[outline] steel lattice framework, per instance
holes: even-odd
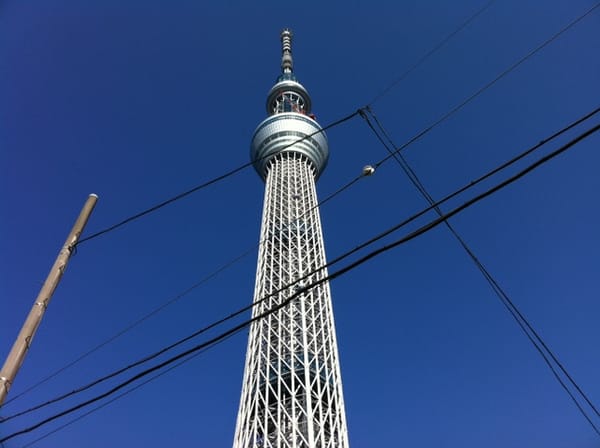
[[[326,262],[315,184],[316,179],[326,164],[328,152],[326,137],[314,119],[310,117],[310,96],[293,76],[291,60],[291,33],[285,29],[282,34],[283,50],[282,74],[269,94],[267,109],[271,116],[260,124],[254,136],[251,154],[258,172],[266,180],[266,185],[254,301],[258,302],[253,311],[254,316],[264,313],[302,289],[307,288],[286,306],[260,320],[254,322],[250,330],[241,399],[233,448],[346,448],[348,442],[338,355],[329,285],[325,282],[310,289],[310,284],[327,276],[327,270],[322,268]],[[284,288],[298,281],[293,288]]]

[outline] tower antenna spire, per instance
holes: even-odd
[[[282,63],[281,65],[282,69],[282,73],[293,73],[293,67],[292,50],[291,46],[292,42],[292,34],[291,30],[286,28],[281,32],[282,54]]]

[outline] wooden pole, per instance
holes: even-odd
[[[98,198],[96,194],[90,194],[75,223],[55,261],[18,336],[0,372],[0,407],[3,404],[16,375],[21,366],[55,290],[65,270],[73,250],[93,210]]]

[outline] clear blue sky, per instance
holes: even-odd
[[[281,27],[293,28],[295,73],[311,93],[318,120],[324,126],[364,105],[479,7],[485,1],[255,2],[26,1],[6,0],[0,9],[0,355],[4,359],[87,194],[96,192],[101,198],[85,233],[89,234],[248,161],[251,132],[265,116],[264,100],[279,71]],[[441,227],[356,269],[332,285],[351,447],[534,447],[555,448],[600,446],[599,440],[459,246]],[[79,248],[58,289],[12,391],[12,397],[258,243],[264,185],[255,172],[248,170]],[[459,215],[451,221],[597,405],[600,401],[598,267],[600,263],[599,138],[596,134],[517,183]],[[600,10],[596,11],[403,153],[435,197],[442,197],[598,106]],[[231,447],[241,387],[247,332],[243,332],[197,358],[35,445],[40,447],[173,446]],[[372,107],[398,144],[403,143],[594,4],[589,0],[557,1],[497,1],[477,20]],[[255,252],[137,328],[1,411],[4,416],[73,388],[151,352],[251,302],[256,262]],[[395,163],[386,163],[373,177],[363,180],[321,208],[328,257],[333,258],[424,207],[424,202]],[[321,199],[387,154],[359,117],[329,132],[331,162],[317,185]],[[59,407],[0,425],[4,436],[63,408]],[[20,447],[72,418],[68,418],[6,443],[7,448]]]

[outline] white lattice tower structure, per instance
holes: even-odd
[[[327,276],[327,271],[320,268],[326,264],[315,182],[327,163],[328,147],[326,136],[311,114],[311,100],[305,88],[298,83],[293,73],[290,30],[284,30],[281,35],[283,49],[282,72],[267,98],[267,111],[270,116],[259,125],[253,137],[251,155],[256,170],[266,183],[257,274],[255,287],[253,317],[262,314],[281,303],[295,293],[302,291],[299,296],[274,313],[253,323],[250,330],[242,392],[233,447],[239,448],[347,448],[348,441],[337,346],[329,286],[326,282],[310,289],[312,283]],[[284,287],[297,282],[291,289]]]

